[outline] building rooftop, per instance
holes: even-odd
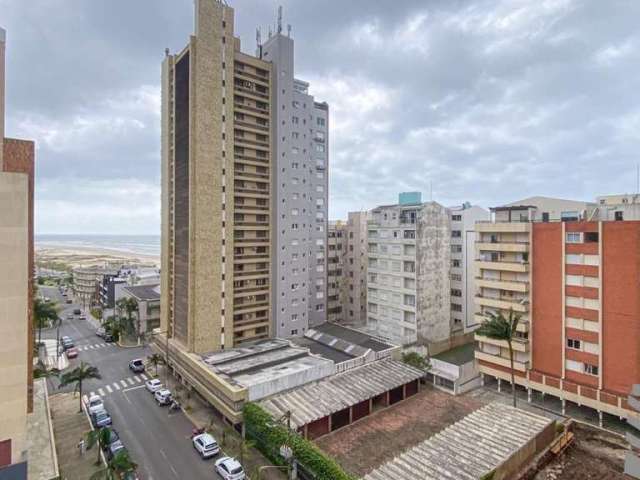
[[[433,436],[408,450],[366,475],[363,480],[387,480],[391,478],[399,480],[439,480],[445,478],[460,480],[478,480],[505,462],[551,424],[553,420],[522,410],[498,403],[491,403],[467,416]]]
[[[160,292],[160,286],[157,284],[153,285],[149,285],[127,286],[122,289],[125,290],[130,294],[139,300],[145,301],[156,300],[160,300],[161,295]]]
[[[289,341],[280,339],[270,339],[257,342],[249,345],[228,350],[223,350],[201,355],[202,360],[211,371],[232,385],[249,388],[263,383],[276,382],[281,379],[313,370],[319,375],[325,376],[334,372],[334,366],[332,361],[312,354],[307,348],[295,347]],[[310,379],[317,380],[317,376]]]
[[[424,372],[401,362],[391,359],[383,359],[313,382],[273,396],[261,401],[260,405],[277,419],[291,411],[291,418],[292,428],[296,429],[304,425],[349,407],[424,376]]]
[[[358,346],[366,349],[370,349],[377,352],[396,347],[396,346],[381,339],[379,339],[367,334],[335,323],[327,322],[308,330],[306,336],[311,338],[316,341],[329,340],[329,337],[333,337],[338,341],[329,346],[340,347],[341,343],[340,341]],[[344,352],[350,354],[354,349]]]
[[[475,361],[474,360],[475,342],[465,344],[433,356],[434,358],[444,362],[459,366]]]

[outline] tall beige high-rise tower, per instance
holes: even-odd
[[[234,36],[234,10],[218,0],[195,0],[195,31],[188,44],[180,53],[172,55],[167,52],[162,71],[162,228],[161,329],[170,339],[171,347],[183,352],[202,353],[235,346],[271,336],[271,169],[271,64],[240,52],[240,40]]]

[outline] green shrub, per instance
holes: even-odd
[[[283,466],[287,464],[279,452],[281,446],[288,444],[292,450],[295,459],[314,474],[318,480],[356,480],[356,478],[343,470],[338,463],[327,456],[313,444],[296,433],[288,431],[286,427],[276,422],[271,415],[255,403],[246,403],[243,412],[246,433],[249,438],[254,441],[258,449],[275,464]]]

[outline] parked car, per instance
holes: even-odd
[[[74,317],[73,313],[68,313],[67,315],[67,319],[69,319],[69,320],[74,318]]]
[[[102,410],[104,410],[104,405],[102,400],[100,396],[96,395],[93,395],[88,399],[87,404],[87,408],[90,414]]]
[[[220,448],[217,443],[214,437],[206,433],[204,433],[193,437],[193,445],[203,459],[209,458],[216,455],[220,452]]]
[[[110,343],[114,342],[114,338],[112,334],[110,333],[105,333],[103,337],[103,339],[106,343]]]
[[[79,320],[86,320],[86,315],[83,314],[79,316]]]
[[[96,329],[96,335],[101,338],[104,338],[106,331],[104,327],[98,327],[100,328]]]
[[[162,389],[162,383],[157,379],[150,379],[145,382],[145,386],[148,391],[152,393],[154,393],[159,390]]]
[[[72,300],[68,298],[67,297],[66,304],[71,304],[72,302]]]
[[[99,428],[111,425],[112,421],[111,417],[105,409],[101,409],[91,413],[91,419],[92,423],[95,428]]]
[[[80,309],[74,309],[73,311],[74,315],[80,315],[82,313]]]
[[[61,339],[61,343],[65,351],[69,349],[70,348],[74,347],[74,343],[72,338],[68,336],[63,336]]]
[[[133,371],[135,373],[143,373],[145,370],[145,366],[143,360],[138,358],[139,359],[133,359],[133,360],[129,362],[129,369]]]
[[[219,459],[215,461],[215,466],[216,472],[225,480],[244,480],[246,477],[243,469],[241,465],[238,461],[233,458],[224,456]]]
[[[122,444],[120,437],[116,430],[110,427],[109,432],[109,440],[107,444],[106,445],[102,445],[103,450],[107,451],[109,447],[118,443]]]
[[[112,443],[107,447],[106,451],[106,455],[109,461],[110,460],[120,451],[126,449],[120,439],[117,441]]]
[[[79,353],[77,349],[74,347],[72,347],[66,350],[66,355],[68,359],[70,359],[77,358]]]
[[[172,398],[171,391],[165,388],[162,388],[162,389],[155,391],[154,396],[155,399],[158,404],[162,406],[167,405],[172,402]]]

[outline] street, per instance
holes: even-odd
[[[153,372],[133,374],[128,367],[129,361],[135,358],[144,358],[151,353],[148,347],[121,348],[114,343],[106,343],[95,334],[95,327],[90,320],[67,319],[67,314],[80,306],[64,303],[64,298],[56,287],[39,286],[40,294],[58,303],[61,309],[59,315],[63,319],[59,336],[67,335],[72,338],[79,353],[78,357],[69,361],[69,369],[76,367],[82,361],[98,368],[102,377],[100,380],[92,379],[83,383],[83,395],[97,394],[101,396],[113,421],[113,427],[119,434],[133,461],[138,464],[138,474],[141,479],[155,480],[198,479],[216,478],[213,460],[203,461],[193,448],[190,437],[193,425],[182,412],[169,413],[168,407],[159,407],[151,394],[145,389],[144,382]],[[48,378],[50,394],[59,393],[57,378]],[[42,331],[42,339],[56,339],[56,328]],[[74,387],[66,387],[63,391],[71,391]]]

